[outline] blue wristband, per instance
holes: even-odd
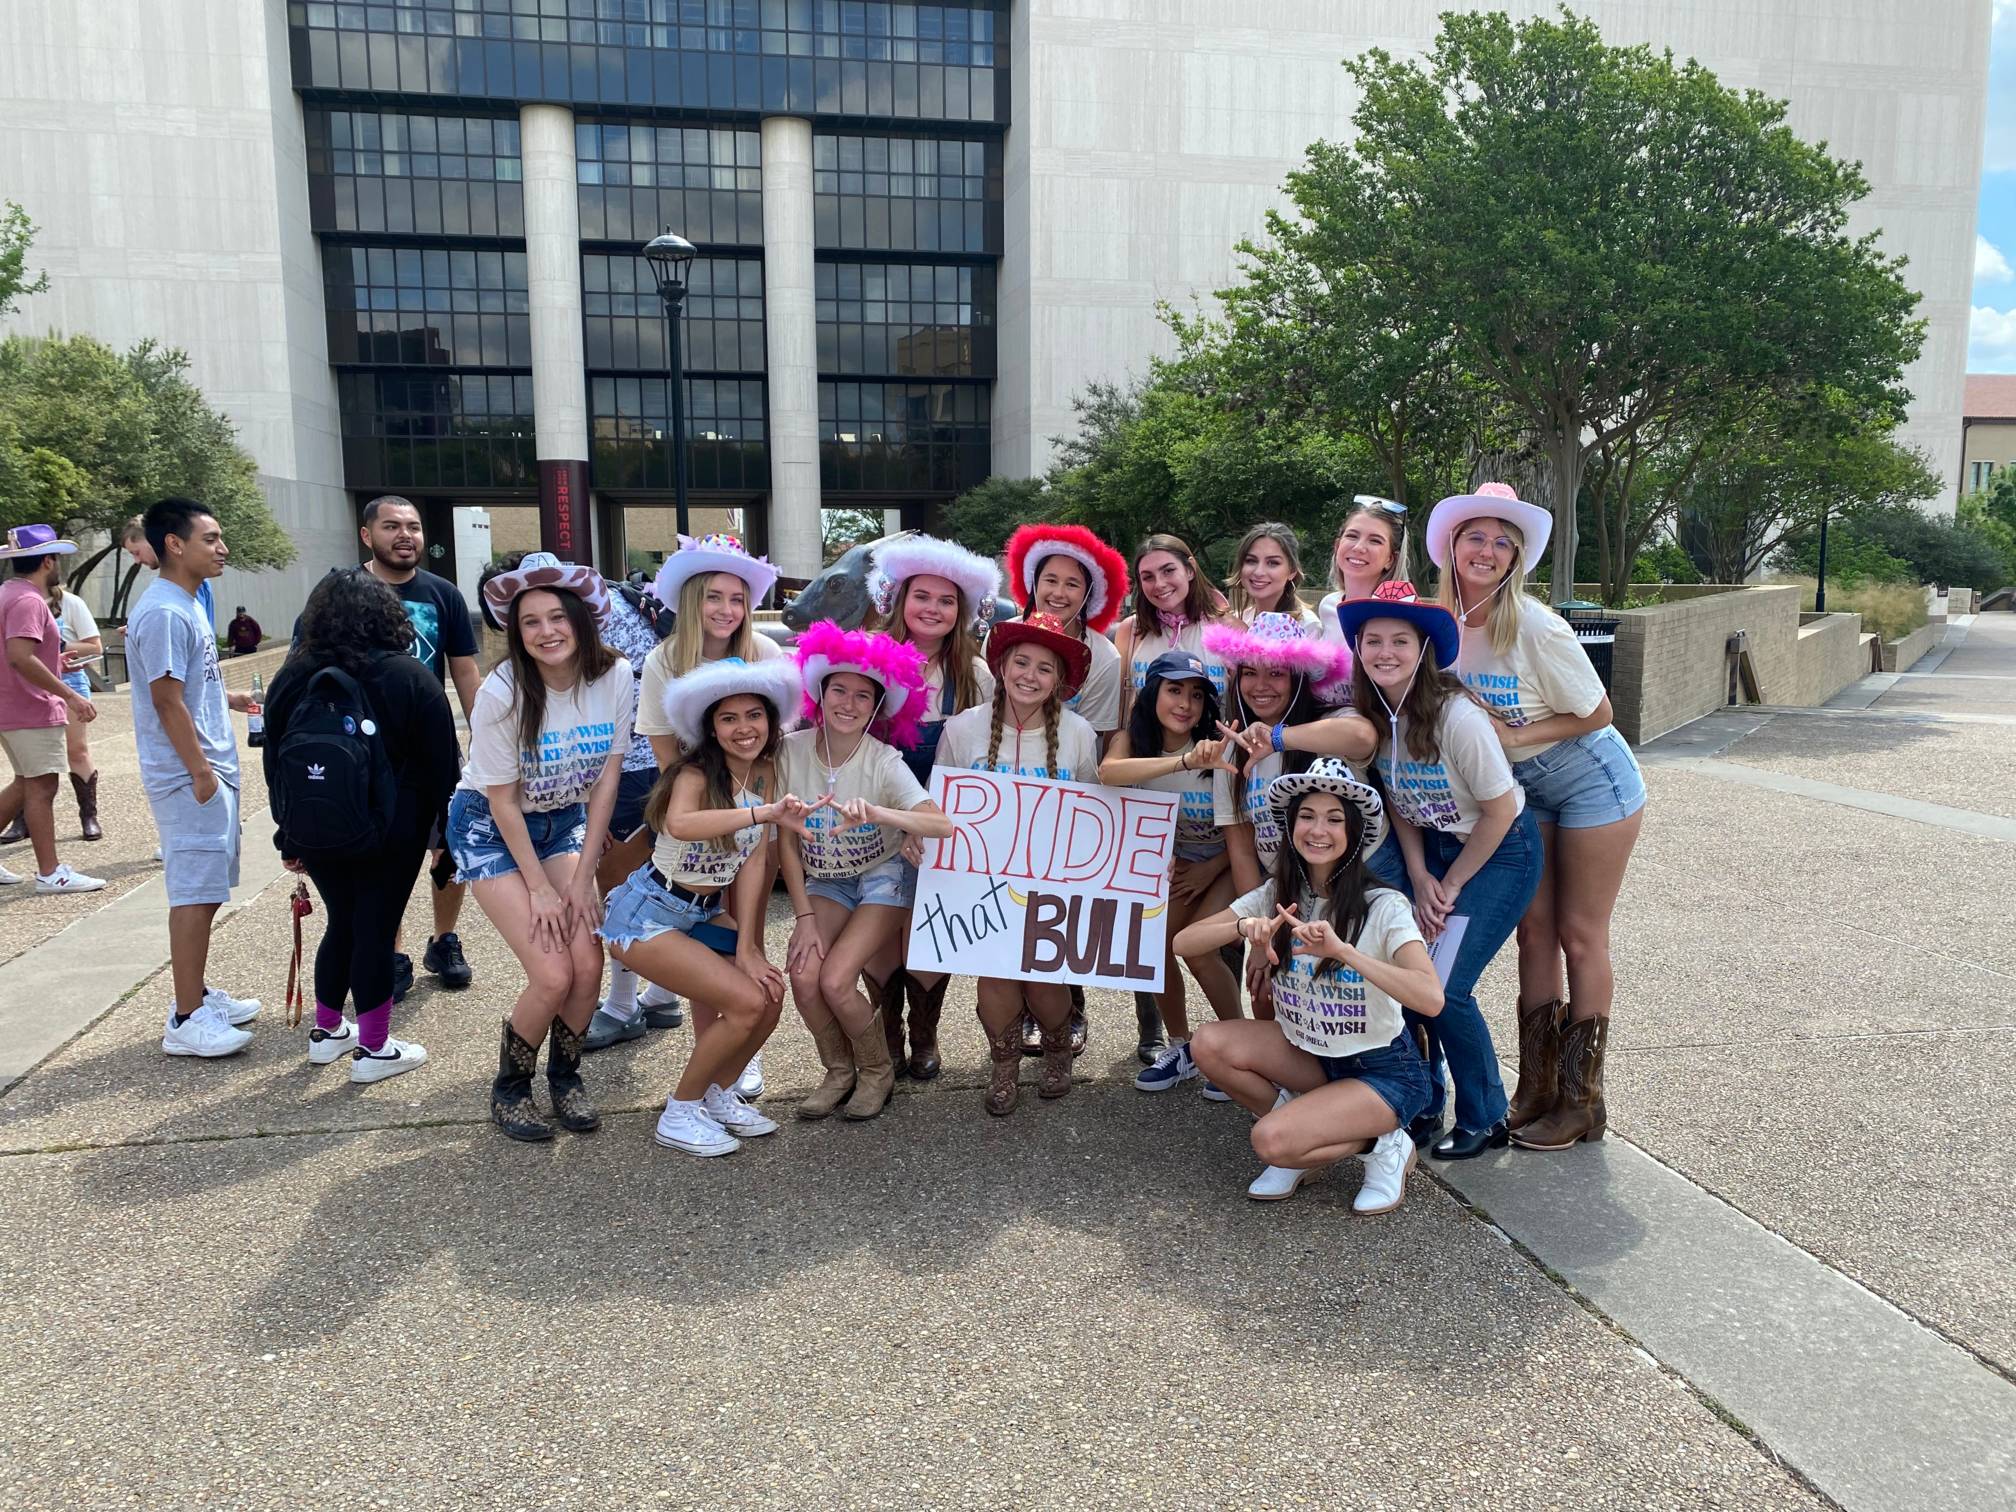
[[[1284,738],[1285,722],[1274,724],[1271,731],[1271,738],[1272,750],[1276,753],[1282,753],[1285,749]]]

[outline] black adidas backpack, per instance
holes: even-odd
[[[313,673],[277,747],[276,779],[269,797],[289,855],[307,858],[367,853],[380,849],[386,841],[396,806],[395,780],[382,738],[356,679],[332,665]]]

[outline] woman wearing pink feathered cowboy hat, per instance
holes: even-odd
[[[1462,645],[1454,670],[1497,719],[1496,730],[1540,827],[1545,859],[1538,889],[1519,927],[1519,1079],[1508,1116],[1512,1140],[1526,1148],[1557,1149],[1601,1136],[1607,1120],[1602,1077],[1614,988],[1609,945],[1609,924],[1643,817],[1646,791],[1635,757],[1613,726],[1611,702],[1566,621],[1524,592],[1524,580],[1545,553],[1553,521],[1548,512],[1518,499],[1509,486],[1493,483],[1436,504],[1425,531],[1428,553],[1442,572],[1438,600],[1459,618]]]
[[[871,980],[873,995],[863,998],[860,981],[874,959],[895,942],[912,900],[916,874],[901,857],[904,838],[941,838],[953,828],[902,759],[900,750],[915,743],[923,698],[922,655],[912,646],[823,620],[801,635],[794,652],[803,677],[805,728],[785,737],[778,758],[781,784],[810,804],[802,833],[783,834],[782,871],[796,916],[787,958],[794,1000],[814,1039],[827,1076],[796,1110],[801,1118],[823,1118],[837,1109],[853,1121],[875,1117],[888,1101],[897,1074],[882,1017],[901,1011],[901,974]],[[939,1074],[936,1032],[942,985],[928,1015],[912,1014],[913,1073],[926,1080]]]

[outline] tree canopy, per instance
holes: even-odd
[[[27,271],[27,255],[36,229],[21,205],[8,200],[0,212],[0,315],[8,314],[15,308],[20,297],[41,292],[47,288],[47,274],[39,274],[31,279]]]

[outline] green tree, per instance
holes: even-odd
[[[939,533],[985,556],[1000,555],[1010,534],[1022,524],[1046,520],[1053,516],[1047,480],[994,475],[950,502],[941,512],[938,524]]]
[[[1354,256],[1381,286],[1406,290],[1421,328],[1446,334],[1454,361],[1473,372],[1536,439],[1550,466],[1558,564],[1575,562],[1577,501],[1588,481],[1607,597],[1621,596],[1646,525],[1633,529],[1634,492],[1647,460],[1706,433],[1708,415],[1743,424],[1746,411],[1822,385],[1841,391],[1863,414],[1900,416],[1907,399],[1901,374],[1923,341],[1898,261],[1844,232],[1849,208],[1868,191],[1860,170],[1791,134],[1782,102],[1724,88],[1708,70],[1647,49],[1606,46],[1594,25],[1567,13],[1514,25],[1504,14],[1448,15],[1425,66],[1375,50],[1346,64],[1362,93],[1352,143],[1313,146],[1303,179],[1318,182],[1324,214],[1377,230],[1348,240]],[[1556,572],[1555,598],[1568,596],[1567,572]]]
[[[48,286],[46,274],[38,274],[31,280],[27,272],[26,259],[36,229],[22,206],[8,200],[0,214],[0,317],[10,313],[17,305],[19,298],[44,291]]]
[[[862,542],[880,539],[886,532],[881,511],[847,508],[830,508],[821,510],[822,532],[822,558],[828,566],[847,550]]]
[[[245,568],[284,565],[295,558],[293,543],[274,519],[258,486],[255,461],[237,444],[233,423],[215,411],[188,378],[185,354],[144,341],[122,355],[90,337],[65,338],[8,337],[0,346],[0,526],[43,520],[73,530],[96,530],[115,537],[126,519],[153,498],[175,493],[202,500],[216,512],[231,548],[233,564]],[[80,582],[117,547],[109,546],[80,562],[73,577]]]

